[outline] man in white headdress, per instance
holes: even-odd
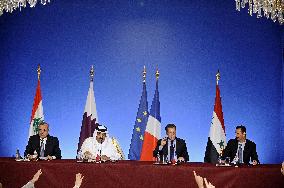
[[[92,137],[87,138],[83,143],[81,147],[81,151],[85,159],[94,159],[103,161],[114,160],[118,160],[122,157],[121,156],[117,151],[115,147],[112,142],[112,138],[109,138],[108,132],[106,127],[102,125],[98,125],[95,130]]]

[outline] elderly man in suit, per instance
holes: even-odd
[[[49,133],[49,124],[45,122],[41,122],[38,129],[39,130],[38,135],[31,136],[29,139],[28,144],[25,151],[25,156],[28,156],[29,159],[32,159],[33,156],[35,151],[37,152],[38,156],[38,157],[50,160],[57,159],[61,159],[61,151],[59,147],[59,142],[57,137],[50,136]]]
[[[225,159],[226,157],[230,157],[230,160],[240,164],[249,164],[251,160],[253,165],[255,165],[259,164],[258,155],[256,151],[256,144],[248,139],[246,139],[246,127],[242,125],[236,127],[236,138],[234,139],[229,140],[227,145],[223,153],[223,154],[222,158]]]
[[[189,160],[189,158],[185,141],[182,139],[176,137],[176,126],[173,124],[168,124],[165,128],[167,136],[165,138],[158,140],[157,145],[154,151],[153,152],[153,156],[156,157],[157,157],[158,154],[164,157],[167,157],[169,161],[177,160],[181,162],[185,162]],[[175,158],[176,156],[176,160]]]

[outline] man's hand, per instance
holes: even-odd
[[[282,165],[281,172],[284,176],[284,162],[282,162]]]
[[[77,173],[76,176],[75,182],[75,186],[73,187],[79,188],[81,185],[82,181],[84,177],[84,175],[83,177],[81,173]]]
[[[28,154],[27,157],[30,161],[31,160],[33,159],[33,155]]]
[[[28,154],[26,157],[31,161],[37,161],[38,160],[37,156],[38,157],[37,155],[32,155]]]
[[[162,146],[166,145],[167,141],[167,138],[163,138],[161,141],[161,146]]]
[[[252,164],[254,165],[257,165],[259,163],[255,160],[254,159]]]
[[[92,158],[92,154],[88,151],[86,151],[83,155],[83,159],[91,159]]]
[[[33,184],[37,181],[38,181],[39,178],[42,173],[41,169],[39,169],[33,177],[32,180],[29,181],[33,183]]]
[[[53,160],[52,156],[49,156],[48,154],[47,159],[49,160]]]
[[[179,157],[177,160],[181,162],[185,162],[185,161],[184,157]]]
[[[210,182],[208,182],[206,178],[204,178],[204,183],[205,181],[206,188],[215,188],[214,184],[213,186]]]
[[[203,179],[201,176],[197,175],[195,171],[193,171],[196,183],[197,183],[198,187],[199,188],[204,188]]]
[[[110,157],[105,156],[107,155],[102,155],[101,158],[102,161],[109,161],[110,159]]]

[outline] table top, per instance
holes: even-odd
[[[99,186],[110,187],[191,187],[197,187],[193,174],[193,170],[200,176],[205,177],[217,187],[270,187],[284,187],[284,177],[280,172],[281,164],[265,164],[254,166],[249,166],[245,165],[238,167],[216,167],[216,165],[208,163],[194,162],[185,163],[180,165],[154,165],[153,162],[135,161],[126,160],[122,161],[101,163],[80,163],[73,159],[65,159],[49,161],[16,161],[12,158],[0,158],[0,181],[6,187],[21,187],[31,179],[38,169],[42,169],[43,173],[38,182],[36,182],[36,187],[74,187],[75,173],[81,172],[84,176],[82,187],[95,187]]]

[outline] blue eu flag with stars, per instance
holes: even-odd
[[[140,160],[140,158],[143,142],[144,133],[146,128],[146,126],[148,119],[148,106],[147,97],[146,84],[144,80],[143,85],[143,89],[137,114],[134,127],[130,146],[128,158],[131,160]]]

